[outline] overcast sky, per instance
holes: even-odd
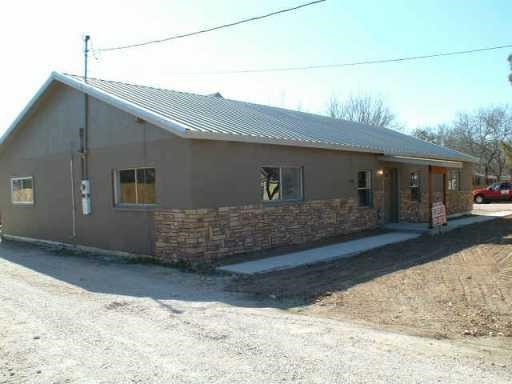
[[[220,31],[149,47],[102,54],[90,63],[90,76],[201,93],[221,92],[225,97],[325,114],[327,100],[334,94],[342,98],[351,94],[368,93],[382,96],[404,124],[411,128],[451,121],[457,112],[494,104],[512,102],[512,87],[507,81],[509,70],[506,58],[512,50],[502,50],[479,54],[403,63],[298,72],[222,75],[188,75],[182,73],[337,63],[426,54],[434,52],[467,49],[512,43],[512,5],[510,0],[429,0],[425,1],[397,0],[329,0],[325,3],[282,15]],[[4,131],[53,70],[79,74],[82,70],[82,34],[91,33],[93,47],[98,48],[143,41],[217,25],[304,3],[308,0],[236,0],[56,1],[8,1],[1,5],[0,39],[2,76],[2,106],[0,110],[0,132]]]

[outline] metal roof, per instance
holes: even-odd
[[[55,79],[122,109],[185,138],[248,142],[320,148],[375,153],[391,156],[408,156],[437,159],[464,161],[476,161],[473,157],[453,150],[422,141],[411,136],[391,130],[309,113],[227,99],[219,97],[201,95],[151,87],[89,78],[85,83],[82,77],[53,72],[46,87]],[[19,122],[20,116],[12,127]]]

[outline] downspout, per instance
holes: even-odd
[[[70,165],[70,171],[71,187],[71,191],[72,213],[72,239],[74,240],[76,237],[76,207],[75,196],[74,175],[74,166],[73,157],[73,153],[71,150]]]
[[[88,93],[84,92],[83,116],[83,120],[82,127],[83,125],[82,138],[82,146],[81,150],[82,166],[82,179],[84,180],[88,179],[88,108],[89,101],[88,98]]]

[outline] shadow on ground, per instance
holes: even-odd
[[[117,260],[56,253],[40,247],[13,242],[4,242],[0,247],[0,258],[91,292],[138,297],[151,297],[164,306],[163,300],[181,300],[207,302],[222,302],[232,305],[248,307],[265,307],[288,308],[315,303],[321,298],[334,292],[343,292],[360,285],[400,271],[442,260],[466,250],[482,245],[508,247],[512,246],[512,218],[504,218],[489,222],[469,226],[435,237],[424,236],[418,239],[373,250],[355,257],[322,264],[248,277],[213,275],[200,275],[160,266],[127,264]],[[512,279],[512,258],[502,253],[492,256],[496,259],[493,267],[498,272],[491,277],[506,281]],[[418,280],[416,290],[422,290],[422,284],[431,284],[429,275]],[[406,292],[391,289],[390,295],[415,294],[418,292]],[[432,275],[432,282],[438,277]],[[407,285],[403,289],[412,289]],[[453,276],[444,278],[459,278]],[[385,300],[385,296],[378,299]]]
[[[151,298],[163,308],[174,314],[179,314],[167,300],[174,300],[204,302],[221,302],[236,306],[253,307],[269,306],[263,300],[251,300],[245,295],[225,291],[226,280],[231,280],[231,277],[199,274],[188,272],[173,268],[150,264],[137,264],[120,258],[71,253],[29,244],[12,241],[3,241],[0,247],[0,264],[2,259],[44,275],[42,280],[19,272],[19,268],[10,268],[9,264],[1,267],[1,274],[12,274],[32,285],[40,285],[43,290],[52,284],[44,279],[48,277],[69,284],[74,288],[79,288],[92,293],[118,295],[135,298],[140,297]]]

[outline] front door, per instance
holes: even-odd
[[[386,223],[399,221],[399,199],[398,176],[398,172],[396,168],[388,168],[384,170],[384,220]]]

